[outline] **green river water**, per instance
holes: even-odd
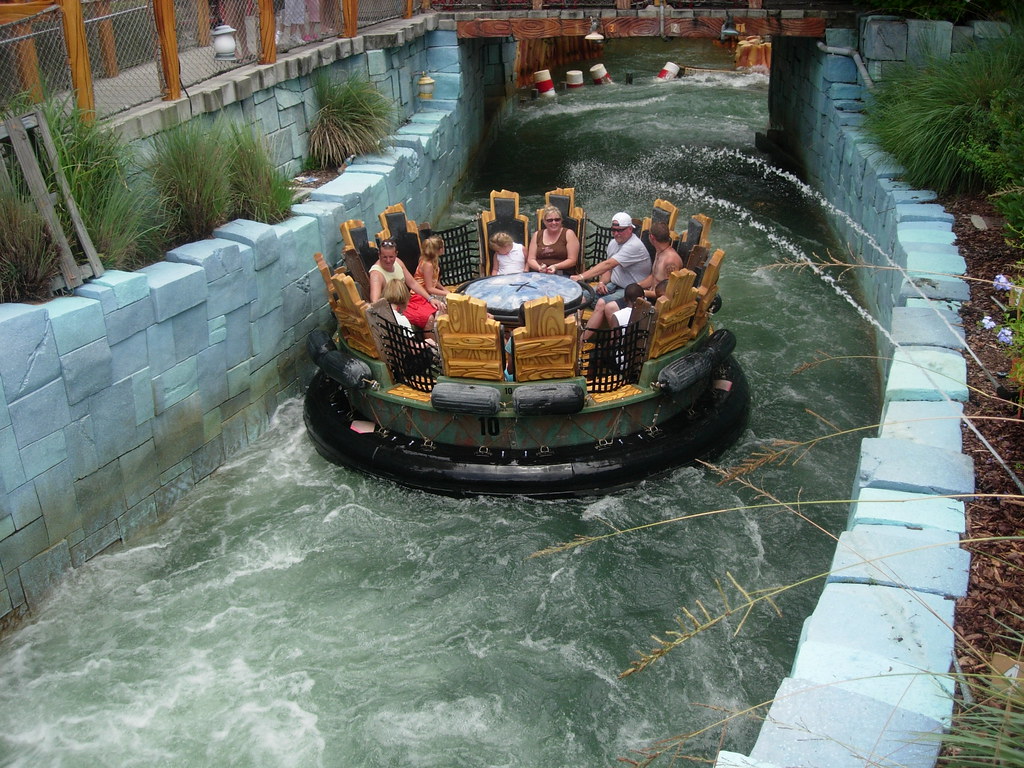
[[[416,493],[323,462],[305,436],[299,400],[280,408],[269,433],[186,496],[168,522],[131,547],[98,557],[73,572],[32,620],[0,641],[0,766],[234,766],[364,768],[597,768],[661,738],[693,731],[771,697],[791,662],[800,627],[821,589],[818,582],[779,597],[781,616],[762,606],[740,628],[735,616],[689,642],[640,675],[618,679],[654,633],[664,637],[682,608],[722,609],[716,585],[731,576],[749,589],[790,583],[826,570],[847,506],[805,507],[810,522],[782,509],[722,512],[623,535],[571,553],[529,559],[529,554],[560,541],[758,501],[750,489],[720,485],[707,469],[686,467],[625,492],[578,501],[454,500]],[[572,185],[591,219],[605,223],[618,209],[643,217],[657,197],[715,218],[711,241],[728,253],[720,283],[725,302],[715,324],[733,329],[754,396],[748,431],[720,462],[731,466],[777,439],[808,440],[837,429],[875,422],[879,395],[871,361],[831,362],[794,376],[793,369],[822,351],[836,355],[872,355],[868,324],[843,294],[808,271],[765,269],[784,259],[836,251],[818,203],[769,167],[753,148],[754,132],[767,128],[767,78],[759,75],[695,77],[662,84],[654,78],[664,62],[725,67],[729,58],[709,43],[652,42],[608,42],[603,60],[616,83],[525,103],[511,118],[449,213],[453,222],[478,213],[491,189],[518,189],[527,213],[539,206],[544,190]],[[768,466],[753,478],[779,499],[846,499],[850,493],[859,440],[850,438],[824,442],[795,464]],[[758,722],[739,718],[726,730],[725,747],[747,751],[757,734]],[[718,728],[692,743],[693,754],[712,756],[721,734]]]

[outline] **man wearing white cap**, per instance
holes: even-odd
[[[596,287],[597,294],[603,297],[605,302],[619,302],[622,298],[626,287],[632,283],[641,283],[651,275],[652,265],[648,251],[634,231],[632,219],[627,212],[620,212],[613,215],[611,227],[612,239],[607,246],[607,259],[572,278],[578,281],[588,281],[601,275],[601,281]]]

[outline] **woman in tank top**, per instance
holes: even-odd
[[[573,231],[563,226],[561,213],[557,207],[549,205],[542,210],[542,228],[534,234],[530,241],[527,263],[529,270],[554,274],[568,275],[576,272],[580,248],[579,240]]]

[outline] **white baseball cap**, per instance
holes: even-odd
[[[619,212],[614,215],[612,219],[612,226],[619,227],[633,227],[633,222],[631,216],[626,212]]]

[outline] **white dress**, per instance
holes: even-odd
[[[525,254],[523,245],[514,242],[509,253],[505,255],[495,254],[495,258],[497,265],[496,275],[514,274],[523,272],[525,268]]]

